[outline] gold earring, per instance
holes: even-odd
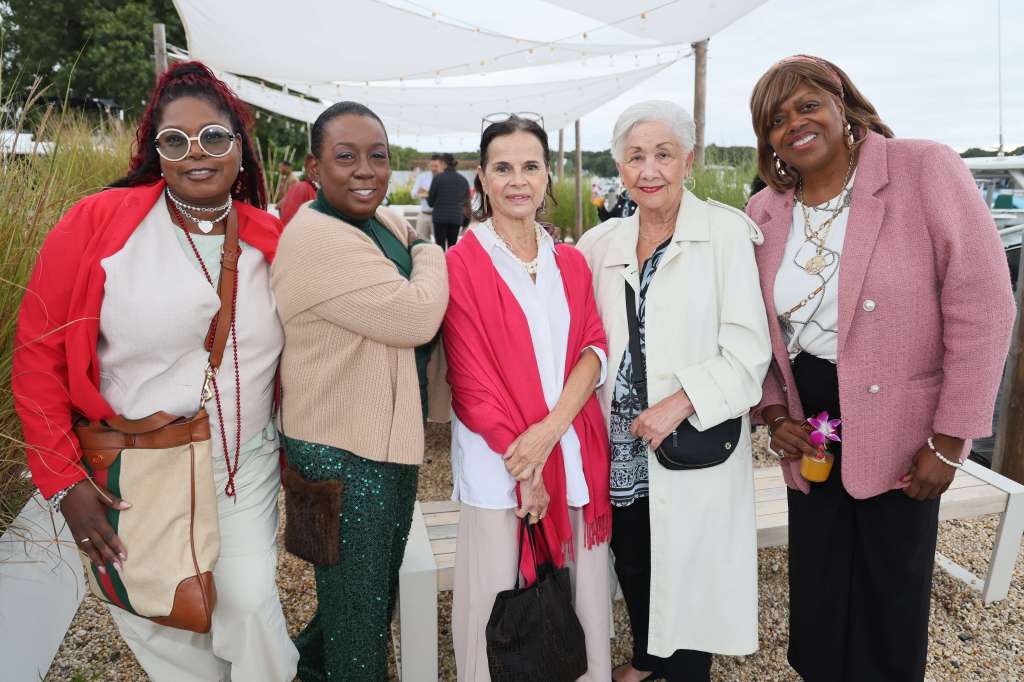
[[[777,153],[773,152],[773,158],[774,156],[776,174],[781,178],[784,178],[788,176],[788,174],[784,167],[784,165],[781,160],[778,156]]]
[[[846,140],[846,144],[848,148],[852,148],[854,146],[855,140],[850,122],[847,120],[846,127],[846,134],[847,132]]]

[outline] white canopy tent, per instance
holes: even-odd
[[[582,15],[588,16],[643,39],[651,39],[663,44],[694,43],[708,38],[767,1],[767,0],[648,0],[641,2],[624,3],[620,0],[545,0],[550,4],[574,11]],[[600,33],[594,30],[595,38],[600,38]]]
[[[479,134],[483,116],[497,112],[536,112],[543,116],[545,128],[551,132],[570,125],[574,121],[669,66],[672,62],[596,77],[527,84],[480,87],[409,87],[350,84],[309,87],[303,90],[293,85],[294,92],[314,97],[316,101],[228,73],[219,74],[243,99],[253,105],[299,121],[312,122],[331,103],[344,100],[358,101],[374,110],[395,135]]]
[[[253,11],[251,0],[174,0],[187,35],[189,54],[223,71],[280,81],[312,82],[403,80],[490,72],[646,49],[655,41],[639,39],[633,44],[604,44],[584,38],[582,32],[572,34],[573,40],[543,42],[457,25],[426,12],[397,7],[380,0],[350,0],[330,3],[314,0],[292,0],[279,11]],[[272,48],[276,45],[302,45],[301,52]],[[236,36],[248,37],[247,43],[240,43]],[[252,48],[242,49],[239,44],[252,44]]]

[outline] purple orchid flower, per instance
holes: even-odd
[[[810,433],[810,440],[820,449],[826,449],[829,442],[840,442],[840,438],[836,430],[841,423],[841,419],[829,419],[828,412],[822,412],[816,417],[810,417],[806,420],[814,430]]]

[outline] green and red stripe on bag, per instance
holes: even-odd
[[[216,493],[213,479],[212,450],[208,415],[202,408],[194,418],[181,418],[161,412],[134,421],[118,417],[105,420],[80,421],[74,426],[83,450],[83,461],[95,482],[117,496],[133,502],[129,510],[107,509],[107,519],[128,549],[130,556],[119,572],[108,562],[105,575],[83,554],[90,590],[103,601],[160,624],[197,632],[209,632],[216,595],[212,571],[219,555],[220,543]]]

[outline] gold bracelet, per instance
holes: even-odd
[[[770,437],[774,437],[774,429],[776,425],[781,421],[786,420],[789,418],[786,414],[775,418],[768,426],[768,429]]]

